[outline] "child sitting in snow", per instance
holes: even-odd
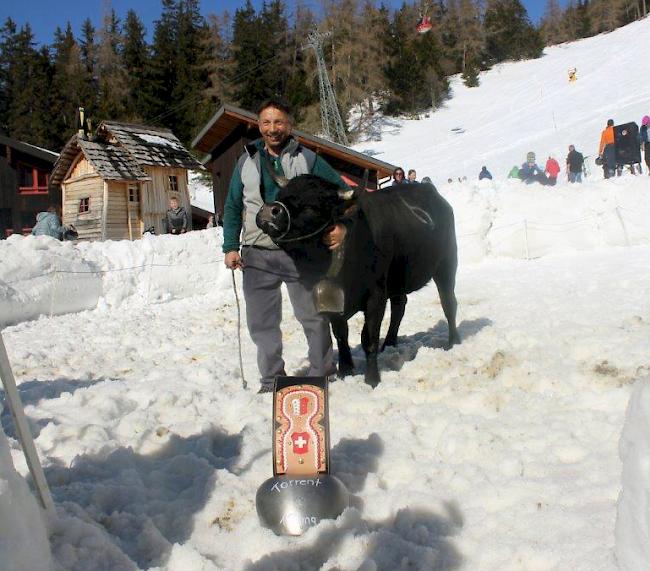
[[[543,185],[548,185],[548,180],[543,171],[535,162],[535,152],[528,152],[526,161],[519,170],[519,178],[527,184],[531,184],[535,182],[538,182]]]

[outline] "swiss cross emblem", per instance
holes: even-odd
[[[292,434],[291,438],[292,440],[294,453],[299,454],[305,454],[308,452],[309,438],[309,434],[306,432],[297,432]]]

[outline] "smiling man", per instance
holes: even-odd
[[[293,121],[288,105],[281,100],[274,99],[263,102],[258,111],[258,126],[262,137],[247,145],[233,172],[225,205],[223,218],[225,265],[231,269],[243,268],[243,283],[248,330],[257,348],[257,361],[261,379],[260,393],[272,392],[274,377],[285,374],[285,365],[282,355],[282,334],[280,328],[282,312],[281,285],[285,282],[296,320],[302,325],[308,344],[309,376],[324,376],[334,373],[333,353],[328,320],[316,312],[312,297],[312,289],[316,278],[302,275],[294,260],[257,227],[255,217],[263,204],[272,202],[280,190],[273,178],[284,177],[289,179],[302,174],[314,174],[345,188],[345,184],[337,173],[320,157],[297,141],[291,134]],[[338,223],[325,237],[326,244],[331,248],[339,247],[345,234],[345,227]],[[272,168],[277,176],[272,177],[267,168]]]

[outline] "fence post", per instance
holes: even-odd
[[[49,317],[51,318],[53,315],[53,310],[55,295],[57,284],[59,272],[58,271],[58,261],[55,265],[53,273],[52,286],[51,291],[50,308]]]
[[[627,230],[622,216],[620,210],[621,208],[618,204],[615,209],[616,214],[622,227],[623,232],[625,240],[625,244],[628,248],[630,246],[630,242]]]
[[[525,255],[527,260],[530,260],[529,247],[528,236],[527,223],[527,219],[524,219],[524,230],[525,250]]]
[[[152,251],[152,255],[149,267],[150,267],[148,284],[147,288],[147,292],[146,296],[145,305],[149,305],[150,294],[152,278],[153,269],[155,257],[155,251]]]
[[[23,409],[22,402],[19,395],[2,336],[0,331],[0,378],[5,390],[5,397],[13,418],[18,438],[22,448],[41,504],[44,510],[50,514],[55,514],[55,508],[51,495],[36,449],[32,435]]]

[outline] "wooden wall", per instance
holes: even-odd
[[[106,181],[107,192],[106,194],[107,200],[104,239],[109,240],[126,240],[130,239],[128,223],[128,198],[126,193],[127,185],[123,182],[119,181]]]
[[[169,205],[169,199],[173,196],[179,199],[179,204],[187,210],[191,230],[191,208],[188,189],[188,178],[187,169],[145,166],[144,169],[152,180],[143,184],[141,195],[141,207],[144,229],[154,226],[157,234],[166,232],[164,221]],[[169,187],[169,175],[176,175],[178,182],[178,192],[170,192]]]
[[[104,181],[97,175],[90,172],[73,178],[66,179],[62,185],[63,207],[63,225],[74,225],[79,234],[79,239],[102,239],[102,217],[104,205]],[[90,210],[84,213],[79,212],[80,199],[90,197]]]
[[[22,194],[19,190],[18,163],[37,167],[50,174],[53,165],[39,158],[27,154],[6,145],[0,145],[0,240],[12,233],[20,234],[24,228],[32,228],[36,221],[36,215],[40,212],[46,211],[50,205],[60,206],[60,189],[56,187],[50,187],[47,194]]]

